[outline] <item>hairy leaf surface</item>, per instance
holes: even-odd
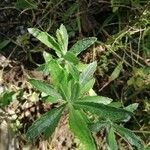
[[[76,55],[80,54],[81,52],[85,50],[89,47],[96,42],[97,38],[93,37],[88,37],[90,38],[85,38],[81,40],[80,40],[71,47],[70,51],[74,53]]]
[[[84,69],[80,75],[80,79],[78,80],[80,80],[80,84],[83,86],[84,85],[91,79],[93,75],[96,70],[97,63],[95,62],[91,62],[93,63],[88,64],[88,66]]]
[[[50,85],[39,80],[31,79],[29,79],[29,83],[30,83],[41,92],[43,92],[49,95],[55,99],[56,100],[62,99],[61,95],[54,89],[53,89],[51,85],[50,87]]]
[[[54,49],[55,50],[56,50],[59,54],[61,50],[59,45],[54,38],[55,37],[50,36],[47,32],[40,31],[39,29],[35,28],[28,28],[29,33],[31,34],[39,40],[44,44],[50,48]]]
[[[143,146],[142,140],[137,136],[130,130],[116,124],[113,124],[113,126],[116,132],[120,133],[118,134],[120,135],[132,145],[136,146],[139,150],[142,150]]]
[[[80,101],[83,102],[92,102],[96,103],[105,104],[105,105],[110,104],[113,100],[107,97],[101,96],[86,96],[86,97],[79,99],[78,102]]]
[[[116,108],[102,104],[98,103],[90,102],[79,101],[81,102],[76,101],[74,104],[74,105],[77,109],[81,108],[94,114],[96,114],[104,118],[108,118],[114,120],[122,120],[128,117],[129,115],[130,117],[130,112],[127,111],[123,109]]]
[[[64,55],[67,51],[68,47],[68,34],[66,28],[62,23],[59,29],[58,29],[56,33],[57,39],[62,48],[63,53]]]
[[[89,129],[88,128],[85,120],[84,117],[83,117],[81,112],[72,108],[69,113],[69,122],[70,130],[74,133],[76,137],[80,139],[80,141],[84,144],[85,148],[85,150],[96,150],[96,147],[93,139]]]
[[[113,127],[110,127],[107,131],[106,139],[107,143],[107,146],[108,150],[118,150],[117,142],[115,136],[114,132]]]
[[[95,81],[95,79],[90,79],[92,80],[89,80],[86,84],[81,87],[81,95],[82,95],[89,92],[91,88],[92,89],[93,88]]]
[[[62,113],[64,109],[64,105],[58,108],[53,109],[43,115],[38,119],[34,123],[28,130],[26,134],[28,140],[32,140],[38,136],[43,132],[49,127],[51,128],[49,128],[50,130],[49,135],[51,135],[54,131],[56,127],[61,116],[61,112]]]

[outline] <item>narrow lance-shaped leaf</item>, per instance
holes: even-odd
[[[74,82],[76,83],[72,84],[71,89],[71,100],[73,101],[78,99],[80,94],[80,84],[78,82]]]
[[[61,95],[63,99],[64,100],[66,101],[70,100],[70,91],[68,91],[68,89],[65,85],[65,88],[61,83],[59,86],[59,90]]]
[[[108,150],[118,150],[118,148],[115,136],[114,132],[113,127],[109,127],[111,128],[107,129],[107,133],[106,138],[107,146]]]
[[[58,63],[56,60],[52,59],[52,60],[48,62],[48,67],[50,74],[53,85],[56,85],[57,86],[64,82],[67,82],[66,79],[67,81],[67,78],[63,69]]]
[[[28,130],[26,134],[27,138],[27,139],[31,141],[32,140],[38,136],[42,133],[45,132],[48,127],[50,127],[49,130],[50,128],[49,135],[51,135],[53,133],[56,127],[61,116],[62,111],[63,113],[64,107],[66,105],[64,105],[58,108],[53,109],[43,115],[38,119],[37,120]]]
[[[67,98],[69,97],[68,84],[68,72],[61,67],[56,60],[52,59],[49,63],[48,61],[48,67],[50,74],[52,82],[52,83],[55,87],[60,93],[62,97],[66,99]]]
[[[29,83],[30,83],[41,92],[43,92],[49,95],[57,100],[58,100],[62,99],[61,95],[54,89],[48,84],[43,82],[39,80],[31,79],[29,79]]]
[[[137,136],[130,130],[116,124],[113,124],[113,127],[117,133],[120,133],[118,134],[122,136],[122,138],[123,138],[129,142],[130,144],[135,146],[140,150],[144,149],[143,148],[143,144],[141,139]]]
[[[66,29],[64,25],[62,24],[61,23],[60,29],[57,30],[56,34],[59,44],[61,45],[63,54],[65,54],[67,52],[68,46],[68,34]]]
[[[7,46],[11,41],[9,40],[3,40],[5,41],[0,42],[0,50],[1,50]]]
[[[84,102],[91,102],[103,104],[107,105],[111,103],[113,100],[107,97],[101,96],[88,96],[84,97],[80,99],[78,99],[78,103],[79,101]]]
[[[80,75],[80,79],[78,80],[80,80],[80,84],[83,86],[84,85],[91,79],[93,75],[96,70],[97,63],[95,62],[91,62],[93,63],[88,64],[88,66],[84,69]]]
[[[92,89],[93,88],[95,81],[94,77],[93,79],[89,80],[85,85],[81,87],[81,95],[85,95],[84,94],[89,92],[91,88]]]
[[[81,102],[76,101],[74,104],[74,105],[77,109],[82,108],[83,110],[91,112],[91,113],[99,115],[100,117],[107,118],[114,120],[121,120],[126,119],[130,114],[131,116],[131,113],[123,109],[117,108],[116,108],[102,104],[98,103],[90,102],[79,101]]]
[[[80,40],[71,47],[70,52],[72,52],[76,55],[80,54],[81,52],[85,50],[89,47],[96,42],[97,38],[93,37],[88,37],[90,38],[85,38],[81,40]]]
[[[122,64],[122,62],[120,62],[114,70],[109,78],[109,82],[110,82],[114,80],[119,77],[119,75],[123,67]]]
[[[69,62],[67,64],[67,68],[70,74],[71,74],[75,81],[79,81],[79,72],[76,67],[76,66]]]
[[[69,122],[70,130],[74,133],[76,137],[80,139],[81,143],[83,143],[83,144],[85,148],[85,150],[96,150],[96,147],[93,139],[89,129],[87,126],[86,122],[81,112],[72,108],[71,110],[70,108],[69,117]]]
[[[61,50],[59,45],[54,38],[55,37],[50,36],[47,32],[40,31],[39,29],[35,28],[28,28],[29,33],[31,34],[39,40],[44,44],[50,48],[54,49],[56,52],[60,54],[61,52],[60,53]]]

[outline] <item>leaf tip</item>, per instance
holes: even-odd
[[[34,28],[29,28],[27,29],[29,33],[32,33],[33,29]]]

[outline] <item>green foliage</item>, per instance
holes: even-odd
[[[14,91],[8,92],[10,91],[5,91],[7,92],[2,93],[0,97],[0,107],[4,107],[8,106],[11,101],[12,101],[12,96],[16,93]]]
[[[83,50],[84,51],[93,44],[94,44],[97,39],[98,38],[92,37],[88,37],[90,38],[85,38],[81,40],[80,40],[76,43],[74,44],[70,50],[72,52],[76,55],[80,54]]]
[[[150,71],[149,67],[145,68],[133,68],[132,77],[128,80],[128,84],[129,86],[133,86],[134,88],[139,90],[140,89],[146,88],[150,88]]]
[[[71,108],[69,114],[69,123],[70,129],[75,135],[76,136],[80,139],[85,146],[85,149],[88,150],[96,150],[96,147],[94,141],[92,137],[89,129],[87,125],[86,121],[83,116],[85,114],[82,114],[82,111],[76,110],[73,108]]]
[[[25,0],[18,0],[16,3],[15,7],[20,10],[27,9],[33,9],[37,8],[36,3],[33,2],[35,1],[29,0],[31,1]]]
[[[47,129],[49,129],[48,133],[49,135],[50,136],[54,131],[56,127],[61,116],[61,114],[64,108],[64,106],[61,106],[61,107],[53,109],[46,113],[42,116],[29,128],[27,133],[26,133],[28,140],[32,140],[42,133],[43,132],[45,132],[47,138]]]
[[[97,132],[105,128],[107,133],[106,140],[108,147],[108,149],[112,149],[116,150],[118,149],[117,147],[117,143],[115,139],[115,134],[119,135],[120,136],[130,144],[136,147],[137,149],[142,150],[144,146],[143,147],[143,143],[142,140],[131,131],[132,130],[127,129],[120,125],[118,125],[115,123],[109,120],[105,120],[107,121],[99,121],[90,125],[90,128],[92,132]]]
[[[114,70],[109,78],[109,82],[110,82],[114,80],[119,77],[119,75],[123,67],[122,62],[120,62]]]
[[[74,134],[81,142],[86,150],[96,150],[96,145],[92,136],[91,129],[96,127],[96,131],[99,129],[107,127],[109,133],[107,135],[108,146],[112,148],[117,148],[114,132],[120,132],[123,137],[133,139],[128,142],[138,147],[142,147],[137,137],[129,132],[125,135],[125,129],[118,125],[120,127],[117,131],[116,125],[112,126],[113,122],[120,122],[132,116],[132,113],[124,109],[120,108],[117,108],[107,105],[112,103],[112,99],[106,97],[100,96],[89,96],[89,92],[93,87],[95,81],[93,75],[96,70],[97,64],[95,61],[89,64],[81,71],[78,67],[79,62],[77,56],[81,52],[83,51],[95,42],[97,38],[89,38],[82,40],[78,42],[67,52],[68,42],[68,38],[67,31],[63,25],[58,29],[56,35],[58,40],[46,33],[34,28],[30,28],[29,32],[43,43],[54,50],[59,58],[54,59],[50,54],[44,54],[45,62],[45,66],[50,75],[51,79],[51,85],[38,80],[33,79],[29,79],[29,82],[39,91],[44,93],[51,98],[56,102],[58,107],[49,111],[40,118],[31,126],[27,132],[27,139],[32,140],[43,133],[46,139],[54,132],[64,110],[69,114],[69,128]],[[91,120],[90,116],[95,116],[98,120],[102,120],[96,126],[92,125],[96,120]]]
[[[141,150],[142,148],[143,150],[143,144],[140,138],[137,136],[131,131],[130,130],[116,124],[113,125],[115,131],[118,133],[120,134],[118,135],[120,135],[132,145],[136,146],[137,148]]]
[[[89,82],[93,75],[96,70],[97,63],[96,62],[92,62],[94,63],[91,63],[84,69],[80,75],[80,79],[79,80],[81,85],[83,85],[83,86]]]
[[[148,1],[146,0],[128,0],[124,1],[120,0],[111,0],[111,4],[113,11],[114,12],[118,11],[119,7],[126,6],[127,5],[131,5],[133,7],[138,7],[140,4],[145,3]]]
[[[7,46],[10,42],[10,40],[5,40],[1,42],[0,40],[0,50],[1,50]]]
[[[51,85],[38,80],[30,79],[29,82],[36,88],[41,92],[46,93],[44,94],[50,95],[54,102],[55,100],[56,102],[61,99],[62,99],[61,95],[54,89],[50,86]]]
[[[116,139],[113,128],[111,127],[110,127],[107,132],[107,134],[106,138],[108,146],[108,150],[113,150],[111,149],[115,150],[118,150],[118,148],[117,144]]]
[[[59,45],[60,44],[62,51],[63,53],[64,51],[64,55],[67,51],[68,49],[68,34],[66,29],[64,25],[61,25],[59,30],[58,28],[56,34]]]
[[[90,102],[103,104],[107,105],[111,103],[113,100],[109,98],[101,96],[85,96],[85,97],[78,100],[78,102],[81,101],[86,102]]]
[[[56,42],[55,38],[54,38],[47,33],[48,32],[43,32],[38,29],[34,28],[29,28],[28,30],[30,34],[31,34],[39,40],[44,44],[50,48],[51,48],[58,52],[59,54],[61,50],[60,48],[60,45]]]
[[[77,103],[76,101],[74,105],[76,108],[80,108],[90,112],[93,114],[99,115],[100,117],[104,118],[108,118],[112,120],[122,120],[127,118],[130,114],[129,112],[119,108],[116,108],[102,104],[101,104],[97,102],[93,102],[77,101]],[[107,99],[106,100],[107,102]]]

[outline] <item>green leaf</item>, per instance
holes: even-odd
[[[98,122],[91,124],[89,124],[90,131],[92,132],[96,132],[96,133],[100,131],[101,129],[105,128],[109,125],[108,122],[104,121],[98,121]]]
[[[120,62],[114,70],[109,78],[109,82],[110,82],[114,80],[119,77],[121,71],[123,67],[122,64],[122,62]]]
[[[81,62],[79,62],[76,66],[79,71],[82,72],[88,65],[89,64],[85,64]]]
[[[61,23],[60,29],[58,29],[56,33],[59,44],[60,46],[61,44],[63,54],[65,54],[67,52],[68,46],[68,34],[66,29],[64,25],[62,24]]]
[[[90,89],[89,94],[89,96],[97,96],[97,93],[92,89]]]
[[[48,65],[49,64],[45,63],[40,65],[35,69],[38,71],[42,71],[45,76],[49,75]]]
[[[69,115],[69,122],[70,130],[74,133],[76,137],[80,139],[81,143],[83,143],[83,144],[85,148],[85,150],[96,150],[96,147],[93,139],[89,129],[88,128],[85,120],[81,112],[72,108],[71,110],[70,108]]]
[[[118,148],[115,136],[114,132],[113,127],[109,127],[111,128],[107,129],[107,133],[106,137],[107,145],[108,150],[118,150]]]
[[[87,102],[81,101],[80,102],[76,101],[74,104],[74,106],[78,109],[85,109],[83,110],[88,111],[94,114],[96,114],[100,116],[100,117],[107,118],[114,120],[121,120],[126,119],[129,115],[130,117],[131,113],[123,109],[111,107],[103,104],[91,102]]]
[[[87,96],[85,97],[84,97],[78,100],[79,103],[79,101],[84,102],[89,102],[98,103],[106,105],[110,104],[113,100],[107,97],[101,96]]]
[[[31,79],[29,79],[29,83],[31,84],[41,92],[43,92],[49,95],[55,99],[55,101],[61,100],[62,98],[60,94],[48,84],[43,82],[39,80]]]
[[[118,101],[117,102],[113,102],[108,105],[112,107],[118,108],[122,107],[122,103]],[[124,109],[126,110],[125,107]]]
[[[128,111],[133,112],[137,109],[139,104],[138,103],[134,103],[132,104],[131,104],[124,108]]]
[[[50,36],[47,32],[43,32],[36,28],[28,28],[28,32],[38,39],[39,40],[44,44],[50,48],[55,50],[57,53],[61,54],[61,50],[59,45],[54,38],[55,37]]]
[[[79,59],[74,55],[74,53],[68,51],[63,57],[64,57],[64,59],[70,62],[71,62],[76,65],[77,64],[79,63]]]
[[[0,100],[0,106],[4,107],[9,105],[9,104],[12,100],[12,96],[16,93],[14,91],[8,92],[9,91],[5,92],[1,95]]]
[[[56,103],[63,101],[61,100],[63,99],[55,99],[54,97],[50,96],[46,96],[43,94],[45,96],[42,96],[42,100],[46,102],[53,103],[51,104]]]
[[[89,80],[86,84],[82,86],[81,91],[81,95],[82,95],[89,92],[91,88],[92,89],[93,88],[95,81],[94,77],[93,79]]]
[[[59,86],[59,90],[61,95],[63,99],[63,100],[67,101],[70,100],[70,91],[69,93],[68,88],[64,88],[62,84]]]
[[[72,84],[71,89],[71,99],[72,101],[77,100],[80,94],[80,84],[78,82],[74,82],[76,83]]]
[[[3,40],[5,41],[0,42],[0,50],[1,50],[7,46],[11,41],[9,40]]]
[[[52,55],[51,54],[44,51],[43,54],[44,59],[46,63],[50,61],[52,59]]]
[[[70,88],[68,91],[68,79],[69,81],[68,77],[69,75],[65,68],[64,69],[59,65],[57,61],[53,59],[54,60],[51,60],[48,64],[48,69],[49,69],[52,82],[52,83],[59,92],[63,98],[64,100],[68,100],[70,97]]]
[[[79,72],[76,67],[76,66],[70,63],[67,63],[67,68],[69,72],[76,81],[79,81]]]
[[[113,126],[116,132],[120,134],[118,135],[121,135],[121,137],[128,141],[130,144],[135,146],[140,150],[142,150],[143,146],[142,140],[137,136],[130,130],[116,124],[113,124]]]
[[[80,54],[81,52],[85,50],[89,47],[96,42],[97,38],[93,37],[88,37],[90,38],[85,38],[81,40],[77,41],[77,43],[76,43],[71,47],[70,52],[72,52],[76,55]]]
[[[52,60],[48,62],[48,67],[51,77],[51,78],[53,85],[57,86],[58,87],[62,84],[64,86],[66,86],[67,82],[67,76],[65,72],[61,66],[60,66],[56,60],[52,59]]]
[[[53,109],[43,115],[33,123],[33,124],[28,130],[26,134],[28,140],[30,141],[37,137],[38,136],[42,133],[48,130],[46,129],[49,128],[49,136],[53,133],[60,119],[62,113],[65,107],[64,105],[58,108]]]
[[[90,80],[91,80],[91,79],[93,75],[96,70],[97,64],[96,60],[95,62],[93,62],[89,64],[88,65],[83,71],[80,75],[80,79],[78,80],[80,80],[80,84],[83,86],[84,85]]]
[[[36,9],[37,7],[36,3],[32,3],[31,0],[30,1],[26,0],[18,0],[15,5],[16,8],[19,9]]]
[[[134,103],[132,104],[131,104],[124,108],[124,109],[133,113],[138,107],[138,103]],[[125,122],[129,121],[131,118],[131,117],[130,115],[127,119],[123,120]]]

